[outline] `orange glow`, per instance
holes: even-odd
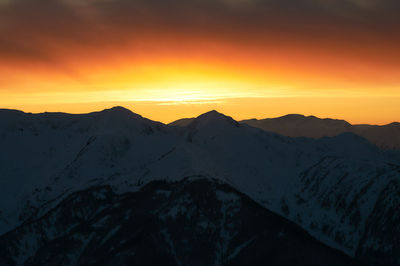
[[[293,113],[300,113],[325,117],[342,118],[354,123],[364,123],[383,124],[399,120],[400,107],[400,88],[390,83],[379,88],[375,78],[362,82],[335,78],[335,73],[319,73],[315,74],[304,72],[304,69],[286,68],[285,62],[273,62],[272,66],[247,60],[235,63],[233,67],[218,60],[209,59],[207,64],[202,61],[196,63],[192,60],[182,61],[176,60],[148,60],[144,61],[137,63],[121,62],[105,63],[100,65],[93,63],[92,69],[89,63],[83,61],[81,68],[77,68],[82,78],[77,78],[55,72],[45,68],[37,69],[30,73],[24,71],[20,73],[10,71],[9,78],[2,82],[0,105],[3,108],[13,108],[31,112],[58,111],[77,113],[93,111],[117,105],[127,106],[136,112],[158,121],[169,122],[182,117],[194,116],[212,109],[217,109],[238,119],[271,117]]]
[[[61,21],[49,11],[43,23],[28,19],[23,7],[15,15],[2,21],[0,4],[0,108],[10,108],[33,112],[58,111],[77,113],[93,111],[117,105],[125,106],[152,119],[167,122],[184,117],[194,116],[211,109],[217,109],[238,119],[271,117],[293,113],[345,119],[353,123],[382,124],[400,120],[400,54],[398,47],[400,40],[395,27],[377,31],[371,30],[362,23],[353,23],[350,27],[340,20],[333,24],[328,20],[317,22],[300,20],[301,24],[286,23],[286,19],[278,18],[271,23],[253,9],[254,15],[263,21],[252,20],[253,15],[243,14],[250,24],[242,23],[224,9],[218,9],[218,16],[205,20],[193,21],[187,25],[166,14],[170,21],[163,21],[157,15],[142,18],[118,21],[120,13],[111,20],[101,17],[102,13],[90,5],[91,1],[65,1],[54,1],[55,10],[66,16],[65,21]],[[118,8],[131,5],[123,1],[110,0],[105,3]],[[68,17],[80,15],[84,18],[78,24]],[[38,12],[46,12],[48,6],[37,6]],[[79,12],[69,14],[71,7],[78,6]],[[54,28],[47,26],[50,20],[56,22]],[[194,17],[199,12],[188,9]],[[184,22],[190,17],[184,15]],[[27,11],[36,6],[28,6]]]

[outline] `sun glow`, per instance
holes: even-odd
[[[14,72],[10,68],[6,74],[7,80],[2,82],[5,76],[0,76],[1,93],[0,104],[2,108],[18,109],[29,112],[58,111],[74,113],[90,112],[119,105],[126,107],[151,119],[168,122],[184,117],[192,117],[213,109],[232,115],[235,119],[262,118],[284,115],[288,113],[299,113],[324,117],[344,118],[353,123],[371,123],[372,115],[368,117],[360,111],[373,107],[377,110],[373,122],[383,124],[398,120],[397,115],[400,111],[398,101],[400,94],[397,86],[387,87],[381,86],[378,91],[352,83],[328,82],[322,78],[309,81],[307,76],[293,71],[278,62],[268,61],[263,65],[258,62],[245,61],[232,65],[213,58],[194,59],[190,58],[154,58],[150,57],[133,61],[129,58],[121,60],[117,59],[106,62],[81,62],[73,67],[79,71],[62,76],[56,71],[38,68],[29,72],[21,70]]]

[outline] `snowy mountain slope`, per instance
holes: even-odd
[[[306,116],[293,114],[276,118],[260,119],[262,120],[253,119],[240,121],[242,123],[268,131],[291,137],[303,137],[320,138],[324,136],[335,136],[345,132],[351,132],[361,136],[380,147],[385,148],[393,148],[400,149],[400,123],[393,123],[381,126],[369,125],[352,125],[343,120],[327,119],[321,119],[314,116]]]
[[[288,218],[300,224],[315,236],[319,235],[321,239],[327,236],[335,242],[331,246],[339,245],[348,249],[351,255],[356,255],[360,257],[367,257],[373,252],[377,252],[373,260],[379,265],[397,265],[400,253],[399,244],[399,215],[398,210],[400,197],[400,166],[383,163],[378,164],[368,161],[360,162],[353,159],[336,157],[325,157],[318,163],[306,170],[300,176],[302,188],[292,195],[288,195],[282,199],[283,206]]]
[[[109,186],[93,187],[87,190],[76,192],[72,194],[43,216],[0,237],[0,265],[182,265],[333,265],[359,265],[359,263],[342,254],[319,243],[294,224],[268,211],[228,185],[200,177],[193,177],[174,183],[152,181],[136,193],[115,194]]]
[[[341,250],[351,255],[378,261],[399,259],[396,238],[391,238],[384,227],[371,227],[370,225],[388,220],[395,221],[391,217],[399,196],[395,189],[392,193],[383,193],[389,184],[399,181],[400,175],[396,167],[400,164],[400,152],[381,150],[364,139],[351,133],[317,139],[286,137],[241,124],[213,110],[190,121],[186,127],[168,126],[145,119],[122,108],[114,108],[100,112],[84,115],[50,114],[34,115],[11,111],[0,111],[1,125],[0,142],[3,152],[0,159],[1,233],[5,233],[20,224],[38,219],[74,192],[97,186],[109,185],[117,193],[136,192],[144,185],[155,180],[179,181],[187,176],[199,175],[215,178],[229,184],[265,207],[294,221],[324,243]],[[390,207],[381,211],[381,216],[375,211],[383,202]],[[372,246],[378,252],[370,259],[368,253]],[[391,224],[392,232],[398,232],[398,223]],[[366,189],[360,189],[369,183],[373,184]],[[380,234],[388,236],[383,240],[379,239]]]
[[[270,209],[285,216],[301,225],[319,239],[354,256],[364,232],[364,225],[372,214],[373,207],[378,203],[377,199],[382,189],[392,182],[400,180],[400,173],[396,170],[400,161],[397,153],[388,154],[376,148],[361,137],[350,133],[345,133],[333,138],[322,138],[316,141],[312,141],[308,139],[290,139],[274,135],[259,135],[252,129],[246,129],[245,134],[239,126],[221,127],[225,122],[221,119],[219,128],[215,125],[201,127],[203,137],[198,133],[192,133],[191,139],[204,149],[210,149],[207,157],[214,156],[220,166],[225,169],[224,176],[234,185]],[[390,256],[386,252],[386,257],[398,258],[400,253],[396,248],[397,235],[391,238],[387,239],[377,246],[377,250],[390,248]],[[322,164],[327,158],[334,158],[343,164]],[[400,199],[394,192],[385,199],[389,201]],[[267,154],[259,149],[262,142],[268,150]],[[253,141],[262,136],[266,137],[261,142]],[[397,231],[399,227],[396,222],[393,226]],[[310,177],[311,169],[315,171],[314,175]],[[235,131],[239,132],[240,137],[236,137]],[[343,195],[348,196],[346,200],[342,199]],[[224,151],[225,147],[229,147],[229,151]],[[212,174],[222,176],[219,172]],[[320,179],[315,178],[318,172]],[[379,227],[375,229],[379,235]]]
[[[22,220],[28,217],[34,211],[31,207],[39,207],[41,202],[45,202],[74,187],[79,187],[90,180],[97,181],[116,174],[123,174],[127,167],[140,167],[144,162],[162,154],[170,145],[169,137],[158,137],[166,135],[163,131],[164,125],[150,121],[121,108],[114,108],[106,111],[84,115],[50,114],[33,115],[10,111],[1,111],[0,147],[3,152],[0,155],[1,194],[0,209],[2,214],[0,218],[0,233],[12,228],[21,214]],[[153,143],[154,147],[148,150],[148,143]],[[149,140],[144,147],[142,139]]]

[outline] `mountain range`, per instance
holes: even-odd
[[[328,136],[336,136],[342,133],[349,132],[356,134],[363,137],[372,143],[382,148],[389,149],[400,149],[400,122],[395,122],[380,126],[376,125],[360,124],[353,125],[344,120],[326,118],[322,119],[314,116],[305,116],[297,114],[290,114],[280,117],[274,118],[241,120],[240,123],[245,124],[282,135],[292,137],[299,137],[320,138]],[[184,118],[173,122],[169,125],[185,126],[195,119],[193,118]]]
[[[323,120],[307,117],[289,116],[273,120],[254,120],[238,122],[216,111],[211,111],[193,119],[181,120],[168,125],[152,121],[121,107],[117,107],[99,112],[79,115],[60,113],[29,114],[14,110],[0,110],[0,256],[0,265],[80,265],[84,264],[123,265],[139,264],[144,265],[212,265],[400,265],[400,152],[395,144],[398,137],[395,133],[399,125],[391,124],[393,131],[376,131],[385,135],[385,143],[393,140],[391,145],[384,145],[360,134],[341,130],[343,121]],[[293,136],[289,136],[290,128],[297,128]],[[347,125],[351,130],[358,127]]]

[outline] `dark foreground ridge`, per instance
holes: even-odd
[[[138,192],[133,192],[120,195],[114,194],[109,186],[96,187],[72,194],[53,209],[35,221],[24,225],[0,237],[0,265],[6,265],[97,265],[309,265],[361,265],[343,254],[318,242],[293,223],[267,210],[231,187],[216,181],[202,178],[192,178],[173,183],[154,181],[145,186]]]

